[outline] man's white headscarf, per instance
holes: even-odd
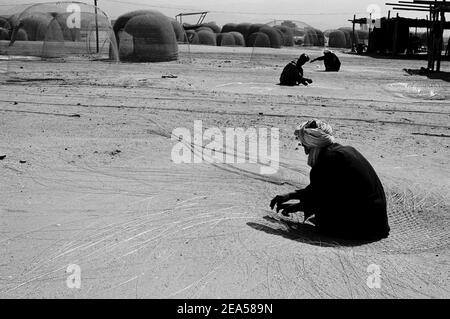
[[[299,125],[296,129],[294,133],[297,139],[299,139],[302,144],[310,149],[308,160],[308,165],[312,167],[316,164],[319,153],[321,148],[326,147],[336,142],[334,137],[331,126],[323,121],[314,119],[303,123]]]

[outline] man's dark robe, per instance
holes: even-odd
[[[305,189],[297,191],[298,198],[302,203],[306,215],[315,213],[315,223],[319,231],[342,238],[365,239],[387,238],[390,230],[388,223],[386,199],[383,187],[376,173],[370,163],[353,147],[345,146],[335,143],[321,150],[317,162],[311,170],[310,175],[310,184]]]
[[[324,53],[324,55],[320,57],[315,59],[314,61],[319,61],[323,60],[324,62],[326,72],[327,71],[336,72],[340,70],[341,63],[339,59],[335,54],[331,52],[326,52],[328,53]]]
[[[280,85],[291,86],[299,85],[301,83],[303,84],[304,80],[303,75],[303,68],[298,66],[297,65],[296,61],[291,61],[291,62],[287,64],[284,68],[280,77]]]

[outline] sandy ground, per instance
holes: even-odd
[[[340,53],[343,65],[340,73],[325,73],[320,63],[307,64],[304,72],[315,81],[311,86],[287,88],[275,85],[283,66],[302,52],[297,49],[246,49],[195,46],[189,49],[181,47],[180,61],[154,64],[113,64],[104,62],[0,60],[0,155],[7,155],[0,163],[0,298],[7,298],[306,298],[415,298],[450,297],[449,273],[450,179],[449,157],[450,117],[450,82],[406,73],[403,68],[419,69],[426,61],[378,59]],[[296,151],[292,133],[296,125],[311,117],[323,118],[333,126],[339,142],[355,146],[369,159],[381,177],[389,198],[390,238],[374,243],[344,242],[318,236],[301,227],[296,231],[288,228],[269,211],[268,203],[274,195],[307,185],[309,171],[303,151]],[[203,120],[203,127],[276,127],[280,128],[280,168],[277,174],[269,176],[260,175],[255,165],[174,164],[170,155],[175,142],[169,138],[174,127],[193,129],[194,120]],[[81,289],[68,289],[66,268],[72,264],[80,265]],[[367,284],[371,264],[379,265],[381,272],[381,288],[370,288]],[[313,48],[305,51],[313,57],[321,52]],[[442,68],[449,72],[450,65],[446,61]]]

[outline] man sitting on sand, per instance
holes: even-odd
[[[370,240],[379,239],[387,237],[390,230],[388,222],[385,194],[381,183],[376,173],[371,165],[354,147],[337,144],[332,134],[332,128],[324,122],[319,120],[310,120],[300,125],[295,132],[296,137],[300,142],[308,156],[308,165],[312,167],[310,174],[310,185],[303,189],[283,195],[278,195],[269,203],[272,210],[276,205],[276,210],[286,216],[291,213],[304,212],[305,220],[314,215],[310,220],[319,232],[340,238]],[[300,203],[286,203],[291,200],[298,200]]]
[[[312,80],[303,77],[303,70],[302,66],[309,60],[309,56],[305,54],[302,54],[297,61],[293,60],[285,66],[280,77],[280,81],[279,85],[288,86],[293,86],[297,85],[302,84],[306,86],[312,83]]]
[[[331,72],[338,72],[340,69],[341,63],[339,59],[336,55],[336,54],[329,50],[324,50],[323,52],[323,56],[317,58],[310,61],[310,63],[312,63],[316,61],[324,61],[325,69],[326,71]]]

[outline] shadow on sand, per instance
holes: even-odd
[[[446,72],[442,71],[438,72],[434,71],[431,71],[427,69],[422,67],[421,69],[404,69],[405,72],[410,75],[420,75],[428,77],[430,79],[435,79],[442,80],[448,82],[450,82],[450,72]]]
[[[318,233],[313,225],[306,223],[303,224],[290,222],[285,220],[281,221],[270,216],[265,216],[264,219],[269,222],[277,226],[272,227],[267,224],[263,224],[252,222],[248,222],[247,225],[255,229],[269,234],[281,236],[285,238],[307,244],[324,247],[336,247],[340,246],[347,247],[353,247],[368,244],[379,240],[353,240],[330,237]],[[286,226],[284,227],[278,227],[280,226]]]

